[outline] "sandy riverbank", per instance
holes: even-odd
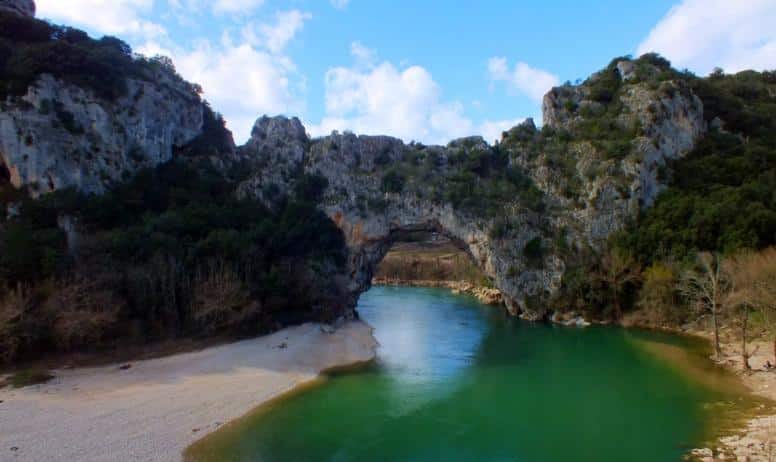
[[[353,321],[330,334],[315,323],[289,328],[268,336],[169,357],[136,362],[129,369],[121,370],[118,365],[95,368],[53,371],[56,378],[49,383],[15,390],[7,388],[0,390],[0,461],[180,461],[184,449],[198,439],[265,402],[297,386],[314,380],[322,370],[368,361],[374,358],[377,343],[368,324]]]

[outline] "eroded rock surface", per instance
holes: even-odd
[[[99,97],[92,92],[56,79],[49,75],[42,75],[23,97],[4,102],[0,114],[0,165],[7,171],[11,183],[18,188],[27,186],[33,196],[73,186],[84,192],[101,193],[111,184],[130,177],[140,169],[158,165],[171,159],[175,148],[187,144],[201,133],[203,121],[203,104],[199,96],[160,71],[155,82],[127,79],[127,95],[112,102]]]

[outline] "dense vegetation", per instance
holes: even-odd
[[[344,241],[340,231],[315,205],[327,184],[321,178],[304,178],[297,182],[301,186],[288,197],[278,197],[270,208],[254,200],[238,200],[234,194],[236,186],[248,175],[251,167],[232,160],[233,143],[221,117],[206,106],[202,135],[178,151],[176,159],[155,169],[142,171],[102,196],[88,196],[68,189],[33,200],[9,184],[10,172],[0,165],[0,363],[52,351],[94,349],[187,336],[223,334],[255,334],[308,318],[331,319],[345,298],[331,277],[318,276],[338,274],[345,264]],[[169,59],[136,57],[128,45],[112,36],[94,40],[82,31],[16,15],[0,13],[0,101],[23,95],[41,74],[47,73],[111,101],[126,96],[128,78],[188,86],[194,95],[200,92],[199,86],[182,81]],[[54,101],[49,108],[72,133],[83,131]],[[66,231],[77,226],[78,233]]]
[[[713,251],[730,253],[742,248],[760,249],[776,243],[776,99],[776,72],[744,72],[734,75],[725,75],[719,72],[706,79],[693,79],[691,84],[704,103],[706,120],[714,127],[691,154],[671,166],[670,189],[660,196],[654,207],[648,210],[625,239],[625,244],[645,265],[666,258],[682,260],[699,251]],[[713,121],[718,118],[724,125],[717,129]]]
[[[97,40],[91,38],[83,31],[65,26],[53,25],[43,21],[14,14],[0,12],[0,102],[8,96],[22,96],[31,84],[42,74],[46,73],[82,88],[93,90],[98,96],[111,100],[124,96],[127,90],[126,79],[155,80],[160,70],[169,71],[168,75],[182,85],[189,85],[175,73],[171,61],[162,57],[148,59],[133,55],[132,50],[126,43],[116,38],[107,36]],[[199,86],[191,85],[193,91],[200,92]]]
[[[492,219],[504,215],[505,207],[516,204],[534,211],[542,211],[544,206],[543,195],[523,169],[510,163],[506,151],[487,146],[479,138],[470,138],[455,142],[448,147],[448,155],[439,154],[438,148],[413,143],[408,146],[402,159],[385,170],[382,179],[382,190],[387,193],[410,192],[419,197],[438,203],[450,204],[456,209],[474,217]]]
[[[564,279],[564,293],[556,304],[586,311],[593,317],[620,316],[636,311],[649,324],[677,324],[697,317],[695,302],[680,292],[682,276],[696,269],[699,254],[707,252],[732,261],[743,252],[760,250],[776,244],[776,72],[750,72],[728,75],[718,71],[707,78],[698,78],[690,74],[677,72],[662,64],[663,73],[636,77],[654,86],[670,79],[682,81],[701,98],[710,131],[687,156],[668,165],[664,170],[669,188],[660,195],[653,207],[647,209],[627,229],[613,237],[609,246],[602,254],[582,255],[577,265],[569,268]],[[614,102],[608,97],[621,91],[619,81],[605,78],[595,82],[592,93],[605,103],[601,114],[609,113]],[[602,121],[587,120],[578,127],[585,134],[592,136]],[[660,63],[659,58],[651,56],[650,63]],[[604,72],[612,71],[615,61]]]
[[[0,339],[4,360],[31,356],[42,351],[92,348],[186,336],[223,333],[254,334],[311,317],[330,320],[343,298],[339,287],[327,287],[331,280],[319,275],[339,272],[345,264],[344,237],[331,221],[314,206],[326,183],[311,178],[291,197],[282,197],[271,210],[254,200],[237,200],[234,195],[235,180],[196,158],[175,161],[141,173],[102,196],[87,196],[71,191],[61,191],[36,200],[23,200],[16,215],[0,225]],[[63,217],[76,221],[87,233],[69,241],[61,226]]]

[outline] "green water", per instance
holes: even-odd
[[[715,404],[732,398],[643,347],[647,345],[667,346],[671,350],[694,352],[697,345],[683,338],[612,328],[575,329],[525,323],[505,316],[502,311],[444,290],[379,287],[362,296],[358,313],[373,326],[380,345],[376,364],[362,371],[336,375],[324,384],[271,405],[200,442],[188,452],[198,460],[288,462],[311,461],[510,461],[529,462],[608,461],[676,461],[704,437],[704,415]]]

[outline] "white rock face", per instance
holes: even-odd
[[[18,188],[27,186],[33,196],[72,186],[84,192],[101,193],[111,183],[130,177],[141,168],[155,166],[171,159],[175,148],[186,144],[201,133],[203,121],[203,104],[197,95],[179,87],[161,74],[155,83],[128,79],[128,94],[112,102],[97,97],[91,92],[43,75],[21,99],[5,101],[0,112],[0,167],[4,167],[9,173],[11,183]]]
[[[251,159],[259,165],[259,169],[251,179],[240,187],[238,194],[243,195],[251,195],[270,205],[279,193],[287,191],[291,186],[291,180],[297,176],[304,161],[310,142],[305,130],[298,118],[289,119],[280,117],[272,118],[265,116],[256,121],[252,130],[252,136],[246,144],[239,148],[239,153],[242,157]],[[272,168],[262,168],[267,166],[272,166]]]
[[[31,17],[35,17],[36,8],[35,4],[33,0],[0,0],[0,11],[5,11],[10,12],[24,16]]]
[[[667,162],[687,154],[706,130],[702,103],[683,81],[639,82],[633,62],[617,66],[618,78],[625,81],[615,103],[623,106],[613,124],[635,132],[627,139],[624,152],[613,157],[591,141],[573,137],[577,126],[608,107],[590,99],[590,85],[566,86],[553,89],[545,98],[544,124],[558,132],[572,134],[567,141],[545,144],[531,120],[509,131],[518,139],[517,144],[501,143],[500,148],[508,153],[510,163],[524,168],[545,195],[546,209],[541,213],[508,203],[500,220],[506,220],[513,231],[504,237],[492,237],[495,220],[470,215],[443,201],[412,192],[384,193],[380,182],[388,169],[405,161],[406,153],[415,149],[394,138],[342,134],[309,141],[298,120],[261,118],[257,123],[252,140],[242,150],[260,160],[262,166],[240,191],[270,201],[267,192],[288,193],[293,184],[293,171],[320,174],[329,181],[322,208],[344,233],[349,250],[348,274],[343,275],[354,305],[358,295],[369,287],[376,267],[396,238],[411,230],[432,230],[446,235],[461,244],[502,293],[511,313],[530,319],[541,319],[547,315],[546,302],[561,289],[567,255],[554,247],[560,238],[573,252],[589,246],[600,249],[607,238],[652,203],[666,184],[659,171]],[[451,159],[461,147],[493,154],[492,149],[478,137],[453,141],[446,147],[426,147],[424,153],[433,152],[440,160],[436,173],[442,175]],[[540,262],[529,262],[524,254],[525,245],[538,237],[547,250]],[[646,72],[657,74],[656,69],[647,68]]]

